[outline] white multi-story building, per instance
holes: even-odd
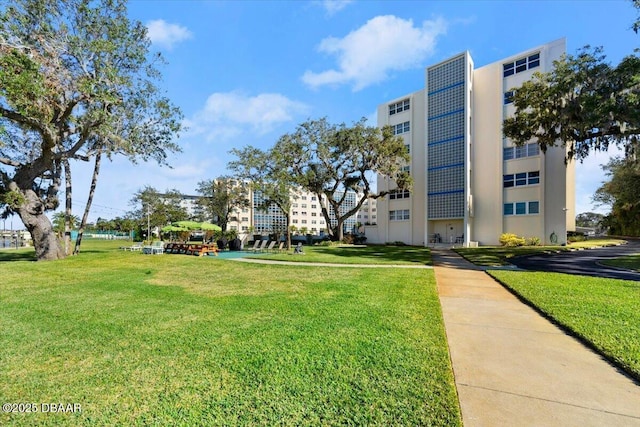
[[[264,206],[264,200],[259,192],[250,191],[249,196],[251,203],[249,208],[235,209],[229,220],[229,229],[237,231],[241,234],[262,234],[285,233],[286,217],[276,205]],[[324,200],[319,200],[315,194],[299,190],[291,194],[290,226],[295,227],[296,232],[303,234],[322,235],[326,233],[328,227],[322,212],[323,205],[328,209],[331,222],[330,226],[336,226],[335,215],[332,207]],[[348,193],[342,208],[346,211],[352,208],[359,200],[355,193]],[[345,232],[353,232],[355,227],[359,213],[345,220],[343,226]],[[368,209],[368,202],[364,202]]]
[[[433,242],[497,244],[501,234],[508,232],[527,237],[537,237],[544,243],[564,243],[567,230],[575,229],[575,201],[574,162],[565,165],[565,148],[553,147],[542,153],[534,141],[519,148],[502,135],[502,121],[515,111],[511,103],[512,91],[538,71],[549,71],[565,51],[565,40],[561,39],[476,69],[469,53],[465,52],[427,68],[424,89],[394,99],[378,107],[378,126],[389,125],[405,139],[411,158],[407,167],[415,181],[412,191],[395,191],[377,203],[377,226],[366,227],[367,241],[380,243],[398,241],[414,245],[427,245]],[[378,176],[378,190],[394,190],[395,183],[386,177]]]

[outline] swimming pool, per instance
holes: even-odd
[[[259,253],[244,251],[219,251],[218,256],[213,258],[224,259],[232,259],[248,257],[259,255]]]

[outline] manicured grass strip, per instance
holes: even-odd
[[[637,305],[640,300],[640,283],[638,282],[570,275],[554,273],[499,271],[489,271],[491,275],[564,327],[591,344],[603,354],[637,379],[640,379],[640,312]]]
[[[571,243],[567,246],[534,246],[518,247],[490,246],[475,248],[459,248],[453,249],[466,259],[475,264],[481,266],[499,266],[508,265],[511,258],[518,256],[533,255],[548,252],[568,251],[578,249],[618,245],[624,243],[624,240],[612,239],[596,239],[587,241]]]
[[[640,254],[631,255],[614,259],[601,260],[601,263],[605,265],[636,271],[640,271]]]
[[[424,247],[375,245],[361,246],[321,246],[303,246],[304,254],[293,254],[293,250],[281,253],[274,253],[266,252],[258,256],[258,258],[276,260],[302,262],[353,264],[374,264],[397,265],[431,265],[430,249]]]
[[[413,425],[456,426],[461,422],[433,272],[429,270],[364,269],[240,264],[223,260],[176,255],[155,256],[114,250],[103,251],[98,244],[83,255],[56,262],[0,262],[0,320],[4,331],[0,336],[0,395],[5,402],[53,402],[82,404],[81,414],[0,414],[0,425]]]

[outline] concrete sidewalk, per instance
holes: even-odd
[[[465,427],[484,426],[640,426],[640,386],[596,354],[521,302],[484,272],[450,250],[437,249],[432,252],[436,277],[459,398]]]

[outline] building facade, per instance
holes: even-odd
[[[395,190],[395,183],[386,177],[378,176],[378,190],[390,190],[391,194],[377,202],[377,225],[366,227],[368,242],[402,242],[413,245],[428,245],[432,243],[446,243],[496,245],[502,233],[513,233],[526,237],[538,237],[542,243],[565,243],[567,230],[575,230],[575,204],[574,163],[565,164],[565,148],[553,147],[542,153],[534,141],[519,148],[502,136],[502,121],[515,111],[511,103],[512,91],[537,72],[549,71],[566,50],[565,40],[561,39],[476,69],[469,53],[465,52],[426,68],[424,89],[394,99],[378,107],[378,126],[391,125],[396,134],[403,137],[412,157],[407,167],[415,181],[411,192]]]

